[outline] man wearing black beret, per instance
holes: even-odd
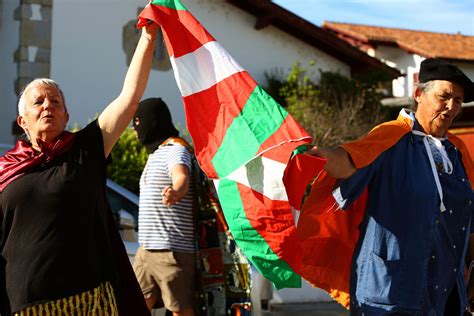
[[[359,212],[360,216],[345,216],[340,212],[335,212],[331,218],[327,215],[318,223],[319,231],[334,231],[333,235],[325,238],[321,248],[339,238],[352,227],[358,227],[358,239],[350,249],[352,256],[350,276],[346,280],[349,285],[351,315],[463,315],[468,307],[468,296],[466,292],[465,262],[472,262],[474,252],[468,244],[474,230],[474,165],[465,145],[460,139],[448,132],[449,127],[461,109],[462,103],[474,100],[474,83],[457,67],[437,59],[426,59],[421,63],[418,83],[414,92],[414,106],[412,110],[403,109],[396,120],[379,125],[363,138],[331,149],[314,147],[309,153],[328,159],[325,170],[329,176],[336,179],[332,196],[340,209],[350,212]],[[342,297],[346,292],[333,289],[333,297]],[[331,275],[330,269],[317,274],[339,278],[338,274]],[[306,201],[310,201],[317,188],[317,184]],[[324,229],[327,221],[331,221],[330,229]],[[299,221],[304,220],[304,213]]]
[[[456,84],[463,88],[464,94],[464,103],[474,101],[474,88],[473,83],[459,68],[455,66],[438,59],[430,58],[423,61],[420,66],[419,81],[423,83],[436,80],[442,80],[451,82]]]

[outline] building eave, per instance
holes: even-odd
[[[378,28],[382,30],[397,30],[413,32],[423,34],[431,34],[455,36],[462,36],[445,33],[440,33],[403,29],[357,24],[330,22],[324,22],[322,27],[336,35],[341,39],[363,51],[368,47],[376,48],[378,46],[397,47],[405,51],[410,54],[415,54],[425,58],[437,58],[453,62],[461,62],[474,63],[474,58],[466,58],[462,56],[447,55],[445,50],[436,53],[425,48],[418,46],[416,41],[412,42],[407,41],[405,38],[397,36],[391,36],[381,32],[384,35],[365,33],[367,32],[348,29],[351,26],[363,26],[369,28]]]
[[[400,71],[385,64],[361,51],[335,35],[329,31],[319,27],[298,16],[278,5],[268,0],[226,0],[231,4],[253,15],[257,18],[255,29],[259,30],[271,25],[320,50],[349,65],[351,69],[351,74],[358,74],[370,72],[371,70],[384,72],[392,79],[397,78],[402,75]]]

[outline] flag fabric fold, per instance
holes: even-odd
[[[301,276],[312,284],[325,290],[342,305],[349,307],[349,283],[353,249],[358,239],[358,226],[362,221],[365,210],[367,191],[345,212],[339,211],[332,192],[337,182],[323,170],[326,160],[293,151],[303,145],[310,143],[312,139],[288,113],[270,97],[206,30],[178,0],[152,0],[140,14],[137,26],[144,27],[151,20],[161,25],[164,38],[175,76],[185,106],[187,126],[193,140],[196,156],[203,171],[214,181],[230,231],[240,248],[258,270],[278,288],[300,286]],[[358,168],[369,163],[385,150],[391,147],[408,129],[398,122],[385,125],[373,130],[365,140],[344,145]],[[316,176],[311,192],[303,204],[300,216],[299,210],[306,187]],[[465,157],[468,176],[474,184],[474,164]],[[385,135],[386,128],[390,130],[389,137],[369,137],[377,133]]]
[[[150,19],[160,25],[178,86],[185,106],[187,127],[192,138],[197,159],[205,174],[214,181],[223,210],[231,232],[237,243],[247,257],[266,278],[273,282],[276,288],[301,286],[300,270],[302,265],[301,245],[296,231],[295,220],[291,204],[297,204],[311,178],[304,166],[310,159],[295,165],[291,172],[285,171],[294,149],[313,140],[285,109],[275,102],[207,31],[178,0],[153,0],[139,15],[138,27],[144,27]]]
[[[322,171],[312,185],[312,190],[302,206],[302,213],[297,230],[303,251],[302,264],[300,273],[308,282],[329,292],[331,296],[348,309],[350,302],[350,276],[353,252],[359,237],[359,227],[364,217],[368,192],[367,187],[362,195],[344,212],[340,211],[332,193],[336,185],[336,179],[330,177],[326,172]],[[362,168],[370,164],[383,152],[395,145],[403,136],[412,131],[413,121],[409,116],[403,115],[404,109],[396,120],[384,123],[377,126],[364,138],[342,145],[345,151],[349,153],[356,168]],[[460,151],[468,179],[474,179],[474,167],[465,146],[457,137],[448,132],[448,138]]]

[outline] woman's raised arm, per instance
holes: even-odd
[[[125,77],[123,87],[119,96],[107,106],[99,116],[98,121],[103,137],[105,158],[109,155],[113,147],[131,120],[144,93],[148,81],[156,39],[156,33],[158,28],[158,24],[152,23],[142,29],[142,33]]]

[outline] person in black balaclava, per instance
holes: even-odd
[[[133,127],[137,134],[139,141],[144,145],[150,153],[147,163],[142,173],[140,182],[139,219],[139,229],[138,233],[140,246],[135,257],[134,270],[140,285],[148,307],[151,311],[157,302],[162,301],[164,306],[175,315],[194,316],[195,264],[195,242],[193,209],[192,168],[192,158],[189,146],[183,139],[179,138],[177,129],[173,126],[171,116],[167,106],[161,98],[152,98],[141,101],[134,116]]]
[[[140,102],[137,110],[134,115],[133,126],[134,130],[137,132],[139,141],[145,146],[150,153],[154,152],[160,144],[170,137],[177,137],[179,134],[178,130],[173,126],[171,115],[165,102],[160,98],[150,98]]]

